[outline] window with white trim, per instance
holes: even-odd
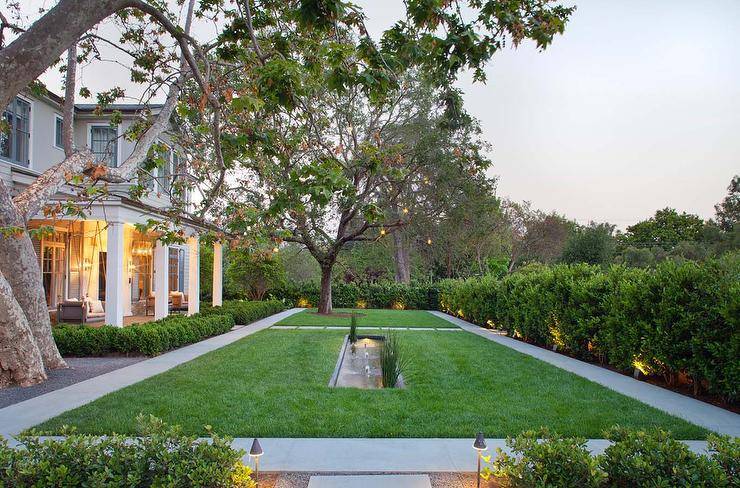
[[[0,157],[15,163],[28,166],[30,162],[30,118],[31,104],[27,101],[17,97],[2,113],[2,126],[0,132]]]
[[[103,163],[112,167],[116,167],[118,163],[118,146],[117,129],[108,125],[90,126],[90,148],[98,162]]]
[[[55,146],[58,148],[63,149],[64,144],[63,143],[63,119],[60,115],[55,115],[55,124],[54,128],[55,136]]]

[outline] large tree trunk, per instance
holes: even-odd
[[[11,199],[6,186],[0,182],[0,227],[16,227],[20,232],[0,237],[0,271],[6,278],[32,332],[46,367],[50,369],[65,368],[66,364],[59,353],[52,336],[50,319],[47,307],[39,263],[30,238],[26,229],[26,222],[21,217]]]
[[[321,263],[321,285],[320,298],[318,308],[318,313],[324,314],[328,314],[332,313],[332,272],[333,262],[331,263]]]
[[[395,282],[409,284],[410,282],[410,266],[409,251],[406,239],[401,229],[397,229],[393,231],[394,254]]]
[[[44,381],[46,376],[42,358],[24,313],[14,296],[13,289],[0,271],[0,388],[12,385],[29,386]]]

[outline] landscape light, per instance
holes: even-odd
[[[254,460],[255,466],[255,486],[258,486],[259,482],[259,459],[264,453],[262,448],[257,438],[254,438],[252,445],[249,452],[249,456]]]
[[[480,488],[480,483],[481,475],[480,477],[481,468],[481,464],[482,452],[486,450],[487,446],[482,432],[478,432],[474,441],[473,446],[477,453],[477,488]]]

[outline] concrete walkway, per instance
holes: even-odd
[[[266,471],[303,472],[366,473],[378,472],[395,473],[468,472],[476,471],[476,453],[472,447],[474,437],[467,439],[433,439],[337,438],[259,438],[265,454],[260,459],[260,469]],[[587,440],[587,447],[593,455],[601,454],[611,443],[603,439]],[[510,453],[503,439],[486,439],[488,449],[486,454],[496,455],[496,447]],[[696,453],[706,453],[706,441],[683,441]],[[236,438],[233,443],[234,447],[248,451],[252,442],[251,438]],[[248,463],[250,458],[246,455],[243,462]]]
[[[271,316],[231,331],[134,364],[19,403],[0,409],[0,435],[6,437],[14,435],[67,411],[89,403],[107,394],[159,374],[214,350],[218,349],[259,331],[266,329],[283,319],[302,310],[295,308]]]
[[[467,331],[522,353],[536,358],[575,374],[668,413],[715,432],[740,438],[740,415],[718,407],[654,385],[646,383],[610,370],[507,337],[500,332],[483,328],[460,319],[437,311],[430,312],[445,319]]]

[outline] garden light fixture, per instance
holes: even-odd
[[[252,445],[249,452],[249,456],[254,460],[255,466],[255,483],[257,487],[259,483],[259,459],[264,453],[258,439],[254,438]]]
[[[473,444],[473,448],[477,451],[477,488],[480,488],[480,484],[481,476],[480,477],[481,469],[481,462],[482,452],[486,450],[487,446],[482,432],[478,432],[476,436],[475,440]]]

